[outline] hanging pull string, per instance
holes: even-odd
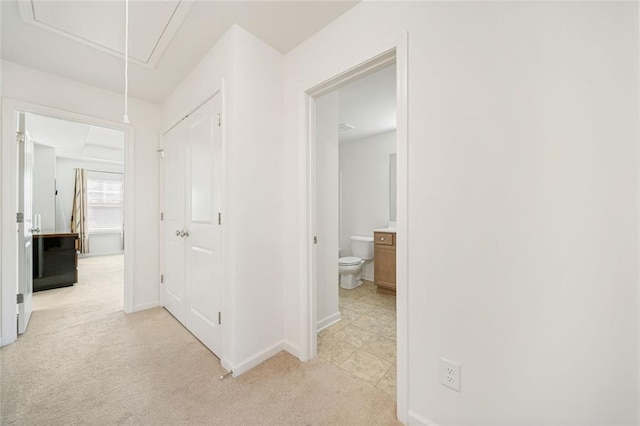
[[[128,115],[128,66],[129,58],[128,54],[129,40],[129,0],[125,0],[125,63],[125,78],[124,101],[124,123],[128,124],[130,123]]]

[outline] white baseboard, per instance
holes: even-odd
[[[160,306],[160,300],[156,301],[135,305],[133,309],[133,312],[137,312],[145,310],[154,308]]]
[[[337,312],[317,322],[317,332],[319,332],[324,329],[336,323],[341,320],[341,317],[340,312]]]
[[[235,366],[230,365],[226,362],[223,363],[223,367],[228,370],[233,370],[233,378],[242,374],[274,356],[285,349],[285,341],[281,341],[276,344],[246,359]]]
[[[296,346],[287,341],[283,341],[283,350],[284,350],[290,354],[297,358],[299,358],[299,350],[298,346]]]
[[[411,410],[409,410],[408,415],[408,423],[406,423],[410,426],[439,426],[438,424],[418,414]]]
[[[0,338],[0,347],[6,346],[15,342],[17,340],[13,340],[9,341],[9,339],[4,339]]]

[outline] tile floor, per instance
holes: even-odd
[[[376,293],[376,287],[372,282],[364,281],[362,285],[352,290],[340,289],[340,305],[341,321],[323,330],[318,333],[318,356],[344,370],[363,382],[382,390],[395,398],[396,394],[396,300],[395,296]]]

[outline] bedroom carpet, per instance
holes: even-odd
[[[284,351],[238,378],[218,379],[224,372],[217,358],[161,307],[125,316],[122,310],[122,255],[80,259],[80,283],[73,287],[37,293],[34,302],[35,309],[28,330],[16,343],[0,349],[0,424],[41,425],[109,425],[113,424],[158,425],[204,424],[215,425],[345,425],[399,424],[395,419],[395,401],[383,392],[359,381],[331,364],[318,359],[304,364]]]

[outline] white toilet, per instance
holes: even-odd
[[[374,250],[373,237],[361,236],[350,236],[350,243],[352,256],[346,257],[341,257],[339,261],[340,287],[346,289],[353,289],[362,284],[360,273],[362,266],[366,261],[373,259]]]

